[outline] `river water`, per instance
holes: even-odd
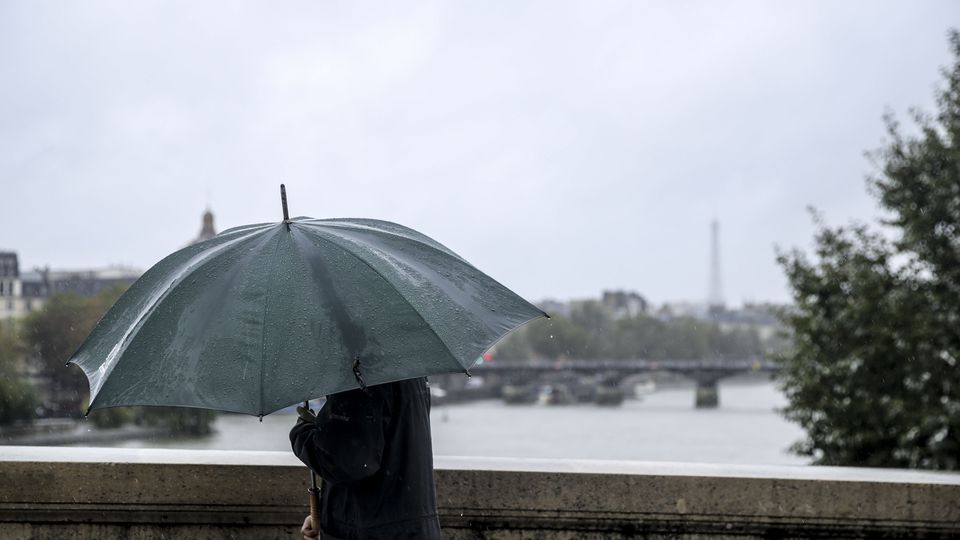
[[[787,447],[802,436],[802,430],[782,418],[775,409],[785,405],[785,399],[772,382],[746,379],[728,379],[720,382],[720,407],[710,410],[694,410],[693,385],[661,388],[639,400],[628,400],[620,407],[600,407],[592,405],[507,405],[495,400],[434,407],[432,417],[434,454],[447,456],[514,457],[756,464],[805,464],[809,460],[787,453]],[[216,434],[200,439],[158,439],[118,442],[114,446],[289,451],[288,431],[295,421],[295,415],[278,413],[264,418],[262,422],[250,416],[222,415],[215,421]]]

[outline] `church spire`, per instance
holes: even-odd
[[[214,224],[214,216],[209,206],[204,213],[202,219],[202,227],[198,237],[194,241],[193,243],[204,241],[214,237],[217,233]]]

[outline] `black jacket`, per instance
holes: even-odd
[[[440,539],[441,534],[437,515],[429,416],[430,397],[425,378],[421,378],[374,386],[330,395],[313,424],[300,419],[289,433],[294,454],[324,480],[321,496],[320,523],[322,538],[355,539]]]

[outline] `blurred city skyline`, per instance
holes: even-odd
[[[0,132],[1,250],[17,251],[22,267],[85,268],[121,264],[145,269],[198,235],[203,210],[213,209],[218,231],[245,223],[280,220],[279,183],[287,183],[292,216],[381,218],[411,226],[441,241],[492,276],[529,299],[595,297],[607,289],[636,290],[654,302],[707,299],[710,274],[710,221],[718,219],[722,289],[727,303],[789,300],[784,278],[774,261],[774,246],[807,248],[815,229],[805,208],[815,205],[830,225],[879,216],[863,180],[873,170],[862,152],[880,147],[884,133],[882,115],[890,110],[908,126],[910,106],[933,112],[938,69],[949,62],[945,31],[960,11],[955,2],[928,2],[532,3],[377,5],[287,3],[269,6],[252,3],[89,2],[81,4],[0,3]]]

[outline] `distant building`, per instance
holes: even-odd
[[[0,252],[0,319],[23,316],[25,307],[22,298],[22,283],[20,274],[18,257],[16,252]]]
[[[58,270],[52,271],[48,269],[39,270],[34,273],[39,279],[36,283],[36,290],[41,294],[45,292],[47,296],[59,293],[72,293],[82,296],[95,296],[104,290],[120,285],[127,286],[137,280],[143,272],[138,269],[122,266],[113,266],[101,269],[67,270]]]
[[[762,340],[770,339],[782,327],[776,313],[783,307],[770,303],[748,303],[737,309],[727,309],[716,319],[722,330],[745,329],[755,329]]]
[[[717,324],[723,330],[755,330],[761,339],[766,340],[773,336],[782,326],[777,317],[777,312],[784,306],[768,303],[748,303],[739,308],[729,308],[717,309],[713,306],[701,303],[693,303],[678,302],[664,304],[656,313],[657,318],[666,321],[682,317],[687,317]]]
[[[30,312],[41,308],[50,294],[49,282],[44,276],[49,276],[49,269],[44,270],[36,269],[32,271],[24,272],[21,276],[21,291],[24,315]]]
[[[617,319],[632,317],[648,313],[649,307],[648,301],[638,293],[630,291],[603,291],[601,302],[604,307],[609,310],[613,317]]]
[[[38,268],[28,272],[20,273],[18,255],[14,252],[0,252],[0,319],[22,317],[33,311],[40,309],[51,295],[59,293],[72,293],[84,296],[94,296],[106,289],[119,285],[129,286],[142,274],[140,270],[122,266],[114,266],[102,269],[66,270],[52,270],[48,268]]]
[[[198,243],[213,238],[217,233],[214,224],[214,216],[211,210],[208,208],[204,213],[202,217],[202,224],[200,233],[195,239],[190,242],[190,244]]]
[[[656,312],[656,317],[662,320],[667,321],[677,318],[691,318],[705,320],[709,319],[709,308],[706,304],[693,302],[671,302],[663,304]]]
[[[98,269],[52,270],[47,267],[21,273],[17,253],[10,251],[0,251],[0,319],[22,317],[30,312],[41,308],[51,295],[61,293],[73,293],[82,296],[94,296],[105,290],[118,285],[128,286],[138,279],[143,272],[139,269],[123,266],[113,266]],[[201,229],[198,236],[190,242],[191,244],[210,239],[217,235],[213,214],[208,208],[202,216]]]

